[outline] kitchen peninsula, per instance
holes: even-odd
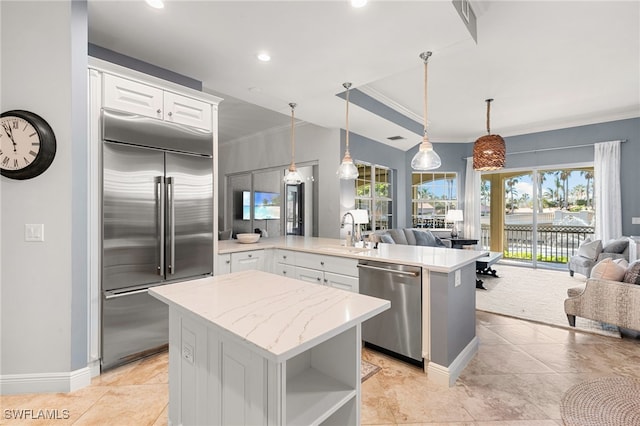
[[[422,324],[422,357],[424,361],[424,369],[431,381],[452,387],[466,365],[477,353],[478,341],[475,331],[475,260],[485,255],[482,251],[464,250],[404,245],[382,244],[376,249],[345,247],[343,240],[311,237],[287,236],[263,239],[253,244],[242,244],[234,240],[217,241],[218,258],[215,275],[247,269],[257,269],[299,279],[358,292],[358,261],[365,260],[420,267],[422,271]]]
[[[320,286],[259,271],[246,271],[158,287],[149,290],[150,294],[169,305],[169,387],[169,424],[206,424],[217,425],[240,424],[332,424],[355,425],[360,424],[360,323],[389,308],[387,301],[324,286]]]

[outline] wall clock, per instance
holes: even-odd
[[[53,131],[49,124],[40,116],[32,112],[21,110],[6,111],[0,115],[0,172],[2,176],[20,180],[33,178],[41,174],[51,165],[56,153],[56,139]]]

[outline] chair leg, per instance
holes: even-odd
[[[569,270],[570,274],[570,277],[573,277],[574,275],[574,271],[573,270]]]
[[[574,315],[567,314],[567,318],[570,326],[573,327],[575,327],[576,316]]]

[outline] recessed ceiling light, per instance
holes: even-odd
[[[367,4],[367,0],[351,0],[351,3],[352,7],[357,8],[359,8],[364,6]]]
[[[164,6],[163,0],[145,0],[148,5],[152,7],[157,9],[161,9],[165,7]]]
[[[257,55],[257,57],[258,59],[263,62],[267,62],[271,60],[271,56],[266,52],[262,52]]]

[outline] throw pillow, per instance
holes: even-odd
[[[603,247],[602,252],[607,253],[616,253],[620,254],[624,252],[627,248],[629,244],[629,240],[625,237],[616,239],[610,241]]]
[[[393,240],[394,243],[407,245],[408,243],[403,230],[401,229],[391,229],[387,231]]]
[[[624,277],[626,272],[626,268],[614,262],[611,258],[606,258],[596,264],[593,268],[591,272],[590,278],[597,278],[606,280],[617,281],[621,281]]]
[[[626,270],[628,268],[629,264],[627,260],[623,258],[618,258],[620,259],[613,259],[613,262],[621,266]]]
[[[596,260],[598,256],[602,251],[602,244],[601,240],[590,241],[590,239],[587,239],[579,246],[577,254],[583,257],[591,259]]]
[[[384,234],[380,235],[380,240],[382,243],[395,244],[395,242],[391,236],[387,234]]]
[[[436,244],[435,238],[431,232],[427,231],[414,230],[415,239],[416,241],[416,245],[423,246],[429,246],[433,247],[437,245]]]
[[[635,284],[640,284],[640,260],[637,260],[631,263],[627,269],[622,282],[628,283]]]

